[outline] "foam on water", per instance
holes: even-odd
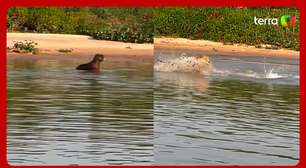
[[[155,71],[168,72],[196,72],[204,74],[208,73],[208,72],[210,68],[209,58],[206,56],[198,56],[194,57],[186,56],[182,56],[177,58],[171,59],[163,59],[159,58],[155,63],[154,68]]]
[[[281,84],[290,84],[299,85],[299,65],[293,64],[286,64],[278,60],[274,60],[266,59],[256,61],[246,58],[242,58],[239,60],[232,61],[227,58],[218,57],[217,59],[212,60],[212,71],[208,76],[215,77],[225,77],[236,78],[261,82],[269,82]]]
[[[154,66],[154,71],[165,72],[199,72],[205,76],[214,77],[230,77],[247,79],[252,80],[257,80],[261,82],[270,81],[278,83],[295,84],[299,84],[299,66],[298,62],[290,60],[272,58],[258,57],[240,57],[218,56],[207,57],[206,56],[207,60],[203,59],[199,59],[197,55],[201,55],[201,53],[184,53],[186,52],[178,53],[165,53],[161,52],[156,54],[156,58]]]
[[[272,69],[266,73],[265,72],[265,76],[263,76],[267,79],[276,79],[282,78],[286,77],[277,73],[273,72],[273,69]]]
[[[225,76],[238,76],[251,78],[260,79],[275,79],[290,78],[291,76],[289,75],[285,75],[280,73],[274,72],[271,70],[265,73],[261,73],[252,71],[240,72],[236,72],[227,70],[223,70],[213,69],[213,71],[212,71],[214,75]],[[294,78],[299,79],[299,76],[292,76]]]

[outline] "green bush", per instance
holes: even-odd
[[[78,34],[89,35],[96,39],[140,43],[153,43],[153,34],[154,30],[152,17],[153,17],[153,8],[101,8],[97,7],[69,8],[49,7],[45,8],[33,7],[29,8],[17,7],[9,10],[7,18],[8,22],[7,27],[9,31],[24,31],[44,33],[57,33]]]
[[[33,41],[29,40],[30,41],[26,40],[24,42],[20,41],[15,41],[13,47],[14,51],[17,52],[22,52],[27,53],[31,52],[32,53],[36,53],[38,52],[37,48],[34,47],[37,45],[39,45]]]
[[[287,48],[297,50],[300,48],[299,31],[299,13],[297,9],[289,8],[248,8],[244,7],[236,8],[186,8],[179,7],[177,8],[157,8],[154,12],[154,16],[155,36],[163,36],[180,37],[194,39],[203,39],[226,43],[243,43],[251,45],[268,44],[281,48]],[[271,18],[283,16],[281,15],[292,15],[297,18],[294,30],[291,28],[283,28],[280,26],[274,26],[270,25],[260,26],[254,24],[254,17]]]
[[[9,10],[7,17],[7,25],[8,31],[24,31],[46,33],[54,33],[77,34],[89,35],[96,39],[103,40],[110,40],[139,43],[153,43],[153,35],[160,36],[180,37],[192,39],[202,39],[226,43],[241,43],[258,46],[264,44],[268,44],[276,48],[287,48],[295,50],[299,50],[300,46],[299,13],[297,9],[291,8],[248,8],[244,7],[234,8],[228,8],[220,7],[208,8],[204,7],[200,8],[185,7],[157,8],[140,8],[84,7],[80,8],[56,7],[32,7],[28,8],[22,7],[16,7]],[[279,17],[283,15],[292,15],[297,18],[294,30],[291,28],[283,28],[280,26],[256,26],[253,22],[253,16],[265,18]]]

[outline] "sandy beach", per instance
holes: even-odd
[[[254,56],[277,57],[282,57],[298,59],[300,54],[299,51],[295,51],[286,49],[276,49],[278,50],[270,49],[257,48],[254,46],[250,46],[242,44],[226,45],[223,44],[223,43],[204,40],[192,40],[181,38],[171,38],[161,37],[159,38],[154,38],[154,45],[155,49],[164,49],[187,50],[191,50],[195,51],[202,52],[206,55],[211,56],[215,55],[242,56]]]
[[[84,56],[91,56],[97,53],[103,53],[107,58],[114,57],[118,57],[142,59],[153,59],[153,44],[142,44],[128,43],[113,41],[97,40],[93,39],[89,36],[81,35],[55,34],[49,34],[27,33],[7,33],[7,47],[12,47],[15,41],[31,40],[38,43],[37,48],[39,48],[40,53],[37,55],[46,57],[59,56],[71,56],[75,57]],[[33,54],[21,54],[12,52],[8,52],[8,55],[11,56],[31,55]],[[61,52],[58,50],[67,50],[67,49],[73,52]]]
[[[115,41],[97,40],[93,39],[89,36],[81,35],[53,34],[23,33],[7,33],[7,47],[12,47],[15,41],[31,40],[38,43],[37,48],[39,48],[40,54],[38,55],[49,56],[75,56],[73,57],[82,56],[90,56],[99,53],[106,54],[104,55],[114,57],[118,56],[126,58],[148,59],[152,59],[154,54],[154,49],[164,49],[187,50],[192,50],[202,52],[206,55],[211,56],[215,55],[242,56],[255,56],[278,57],[282,57],[298,59],[300,54],[299,51],[295,51],[286,49],[276,49],[278,50],[270,49],[257,48],[254,46],[248,46],[243,44],[225,45],[223,43],[204,40],[192,40],[181,38],[167,38],[163,37],[154,39],[154,44],[140,44],[119,42]],[[28,55],[32,54],[21,54],[10,52],[7,54],[13,56]],[[68,49],[72,51],[67,53],[61,52],[58,50],[66,50]]]

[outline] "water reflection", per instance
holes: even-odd
[[[153,113],[152,64],[148,62],[105,62],[102,74],[81,72],[74,69],[78,62],[52,60],[11,59],[8,63],[7,137],[8,157],[9,163],[15,165],[68,165],[72,164],[85,165],[109,165],[150,164],[153,160]]]
[[[299,88],[295,86],[275,86],[271,87],[258,83],[224,80],[212,80],[206,92],[199,92],[192,89],[185,89],[184,95],[178,93],[179,88],[163,84],[157,82],[154,94],[155,128],[155,161],[159,164],[205,164],[210,165],[221,164],[240,165],[249,164],[254,165],[277,164],[292,165],[297,163],[299,158]]]
[[[199,74],[182,73],[178,73],[174,72],[173,73],[161,72],[155,72],[154,74],[156,82],[159,84],[164,85],[170,85],[177,88],[186,89],[191,89],[198,92],[204,92],[207,90],[208,86],[208,82],[209,82],[207,78],[203,78],[203,76]]]

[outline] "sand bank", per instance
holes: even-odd
[[[106,57],[113,56],[122,56],[140,58],[145,58],[152,59],[153,55],[153,44],[142,44],[128,43],[113,41],[97,40],[93,39],[89,36],[81,35],[53,34],[24,33],[23,33],[7,33],[7,47],[12,47],[15,41],[31,40],[38,43],[37,48],[39,48],[40,54],[38,55],[49,56],[60,56],[64,55],[69,56],[89,56],[93,55],[97,53],[103,53]],[[60,50],[68,50],[66,49],[73,51],[66,53],[58,51]],[[25,54],[9,53],[9,55],[23,55]]]
[[[154,41],[154,45],[155,49],[165,49],[186,50],[190,50],[197,51],[209,56],[218,55],[241,56],[254,56],[277,57],[282,57],[298,59],[300,54],[299,51],[295,51],[286,49],[270,49],[256,48],[255,46],[251,46],[240,44],[228,45],[224,45],[223,43],[204,40],[192,40],[181,38],[168,38],[163,37],[159,38],[155,38]]]
[[[73,57],[82,56],[91,56],[97,53],[101,53],[111,57],[121,56],[120,57],[143,59],[152,59],[154,54],[154,49],[194,50],[210,56],[217,55],[242,56],[251,56],[282,57],[298,59],[301,52],[285,49],[276,49],[278,50],[258,48],[241,44],[229,45],[225,45],[219,42],[213,42],[205,40],[192,40],[181,38],[154,38],[154,44],[140,44],[119,42],[115,41],[97,40],[93,39],[89,36],[81,35],[53,34],[23,33],[7,33],[7,46],[12,47],[15,41],[31,40],[38,43],[37,47],[40,51],[39,55],[48,56],[75,56]],[[72,50],[72,52],[66,53],[61,52],[58,50],[68,50],[66,49]],[[9,53],[7,55],[23,55],[25,54]]]

